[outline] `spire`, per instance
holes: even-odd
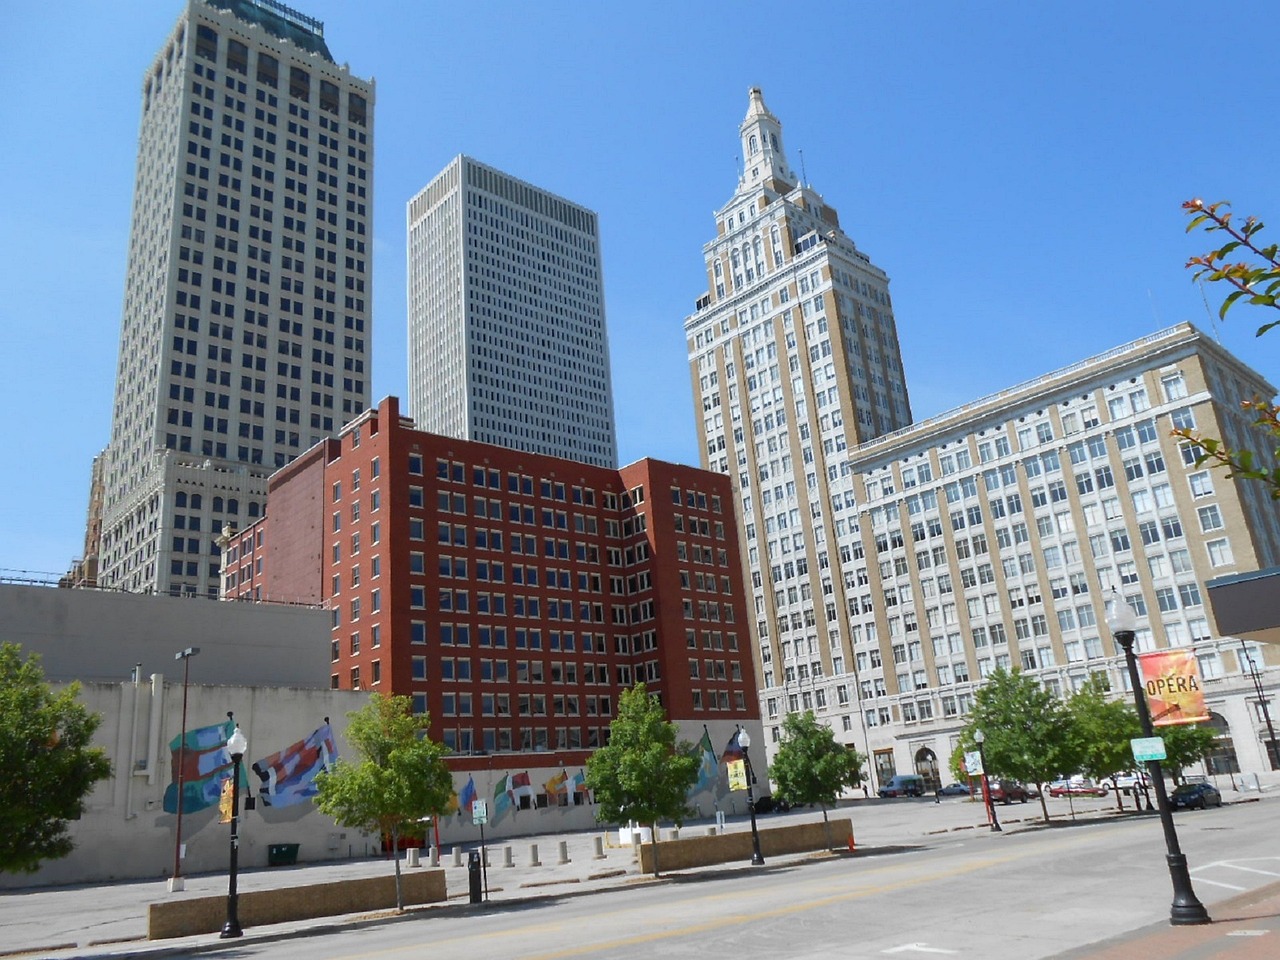
[[[739,185],[739,189],[748,189],[774,181],[781,181],[781,190],[787,190],[799,182],[794,172],[788,167],[782,143],[781,124],[765,105],[761,88],[753,87],[749,91],[749,103],[747,113],[740,127],[743,170]],[[771,184],[776,190],[779,185]]]

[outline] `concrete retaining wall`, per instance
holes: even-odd
[[[668,871],[751,859],[753,852],[751,831],[740,831],[714,836],[682,837],[678,840],[658,841],[658,862],[661,870]],[[789,826],[759,829],[761,853],[766,858],[785,854],[827,850],[827,832],[822,821]],[[830,844],[836,848],[844,848],[852,834],[851,818],[832,818],[829,824]],[[640,856],[641,872],[651,873],[653,869],[653,851],[651,843],[641,846]]]
[[[396,906],[394,873],[384,876],[241,893],[238,898],[238,918],[243,928],[290,921],[392,908]],[[155,940],[218,932],[226,921],[227,897],[218,896],[184,898],[149,904],[148,910],[148,939]],[[402,873],[403,898],[406,905],[441,902],[447,899],[444,869]]]

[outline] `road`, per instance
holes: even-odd
[[[531,902],[496,902],[469,911],[423,912],[405,920],[276,942],[236,944],[236,957],[270,956],[274,960],[420,959],[424,952],[473,960],[604,958],[619,960],[718,956],[803,960],[823,958],[970,958],[1032,960],[1060,955],[1091,956],[1081,948],[1167,919],[1171,892],[1159,822],[1153,817],[1076,824],[995,834],[982,829],[925,838],[918,845],[879,855],[848,856],[744,870],[698,872],[579,896],[554,896]],[[1177,814],[1180,835],[1200,898],[1213,914],[1213,904],[1280,881],[1280,803],[1245,803],[1218,810]],[[1230,957],[1280,956],[1280,933],[1259,922],[1251,940],[1236,938],[1231,945],[1261,951],[1230,953]],[[1129,949],[1117,955],[1145,956]]]

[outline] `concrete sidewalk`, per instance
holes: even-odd
[[[165,941],[146,941],[148,904],[188,897],[226,896],[226,873],[187,876],[184,892],[169,894],[164,880],[18,890],[0,895],[0,955],[79,956],[122,956],[213,949],[230,945],[213,934]],[[490,901],[524,900],[547,895],[560,896],[645,881],[632,848],[619,846],[616,832],[601,832],[509,838],[488,845],[487,887]],[[982,805],[965,799],[947,799],[938,804],[927,798],[919,800],[857,801],[841,805],[832,815],[852,817],[857,846],[862,850],[894,849],[961,841],[976,829],[989,829]],[[240,871],[238,885],[240,892],[291,887],[392,874],[395,868],[389,859],[374,858]],[[376,914],[314,919],[246,929],[243,942],[276,939],[363,922],[389,922],[395,915],[393,910]],[[417,910],[468,909],[467,847],[458,847],[460,865],[455,865],[454,849],[446,845],[440,859],[447,878],[448,904],[421,907]],[[1000,823],[1010,832],[1042,826],[1039,801],[998,807]],[[1108,819],[1116,813],[1114,798],[1075,802],[1077,820]],[[821,820],[819,810],[807,809],[759,817],[760,827]],[[702,821],[684,826],[681,836],[705,835],[714,821]],[[742,815],[726,821],[725,833],[750,830],[749,818]],[[1069,819],[1068,805],[1060,801],[1048,801],[1054,819]],[[746,862],[703,869],[751,869]],[[813,855],[797,855],[770,862],[794,862]],[[426,856],[418,868],[401,865],[404,872],[428,868]],[[597,838],[603,838],[603,858],[596,858]],[[539,865],[532,865],[532,845],[536,845]],[[504,866],[509,847],[512,866]]]

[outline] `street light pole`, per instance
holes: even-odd
[[[175,660],[182,660],[184,667],[182,713],[176,791],[176,822],[173,872],[168,884],[168,892],[178,892],[184,890],[184,881],[181,875],[182,824],[184,808],[184,784],[189,672],[189,660],[200,652],[200,647],[189,647],[175,655]]]
[[[1260,676],[1252,658],[1242,638],[1241,643],[1242,655],[1248,667],[1269,734],[1268,753],[1268,766],[1274,771],[1280,763],[1280,749],[1277,745],[1276,736],[1272,723],[1267,697],[1266,699]]]
[[[230,852],[229,881],[227,905],[227,918],[220,934],[221,939],[236,938],[243,935],[238,918],[237,870],[238,866],[238,834],[239,784],[241,764],[244,755],[247,750],[247,740],[237,724],[227,743],[227,748],[233,762],[232,803],[230,826]]]
[[[750,736],[745,728],[740,728],[737,737],[737,742],[742,749],[746,771],[748,807],[750,816],[753,848],[752,865],[764,865],[765,862],[761,853],[759,835],[757,826],[754,796],[752,787],[755,778],[749,755]]]
[[[998,822],[993,799],[991,795],[984,750],[985,734],[980,728],[974,731],[974,740],[978,747],[982,769],[984,797],[989,817],[992,832],[1003,832]]]
[[[1169,922],[1174,925],[1191,925],[1210,923],[1210,917],[1193,890],[1185,856],[1181,851],[1168,800],[1162,769],[1159,761],[1151,760],[1147,764],[1156,798],[1167,851],[1166,858],[1174,893]],[[1107,624],[1115,640],[1124,651],[1128,672],[1143,735],[1148,738],[1154,737],[1153,726],[1138,670],[1137,659],[1133,649],[1135,639],[1136,613],[1113,588],[1112,595],[1107,604]]]

